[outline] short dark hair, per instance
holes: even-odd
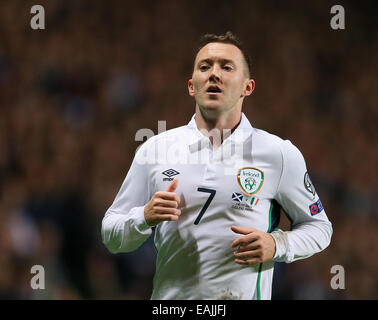
[[[230,30],[223,35],[207,34],[205,34],[200,37],[199,43],[199,47],[196,54],[205,46],[210,43],[222,43],[231,44],[237,47],[241,51],[245,61],[247,68],[247,73],[250,78],[251,76],[251,60],[249,55],[239,38],[234,35]]]

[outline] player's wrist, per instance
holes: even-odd
[[[283,262],[286,260],[287,244],[287,236],[285,232],[279,229],[277,230],[270,233],[270,234],[274,240],[275,244],[275,252],[272,260],[278,262]]]
[[[135,208],[134,220],[136,228],[141,232],[144,232],[150,229],[153,226],[150,226],[147,222],[145,214],[146,210],[145,206],[141,206],[143,207],[139,207]]]
[[[274,237],[269,233],[268,234],[271,239],[272,245],[271,252],[272,250],[272,255],[271,260],[273,260],[276,254],[276,241]]]

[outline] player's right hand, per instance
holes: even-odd
[[[178,195],[174,192],[176,189],[179,181],[175,178],[171,183],[168,188],[164,191],[160,191],[155,193],[151,199],[146,205],[144,209],[144,213],[145,219],[148,225],[154,226],[163,221],[177,221],[179,216],[180,216],[181,212],[178,208],[180,201]]]

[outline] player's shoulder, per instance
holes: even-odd
[[[165,143],[166,142],[170,144],[177,141],[183,141],[187,135],[186,128],[188,126],[182,126],[174,128],[158,133],[158,134],[151,137],[141,145],[140,149],[143,150],[147,150],[151,148],[153,148],[161,143]]]
[[[282,157],[283,158],[289,156],[294,156],[301,155],[301,153],[297,147],[288,139],[284,139],[275,134],[269,132],[261,129],[254,128],[253,137],[253,143],[256,147],[260,147],[264,149],[268,153],[272,156]]]
[[[167,130],[164,131],[156,135],[149,139],[151,144],[157,143],[163,140],[170,141],[182,140],[186,137],[187,133],[187,126],[185,125],[181,126]]]

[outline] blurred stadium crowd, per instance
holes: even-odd
[[[0,299],[150,299],[155,253],[151,239],[134,253],[111,255],[102,244],[100,231],[102,217],[117,193],[140,142],[135,141],[135,133],[142,128],[149,128],[157,133],[157,120],[166,120],[168,129],[186,124],[194,112],[194,101],[187,95],[187,81],[190,77],[197,40],[205,32],[224,33],[230,29],[243,40],[252,57],[252,73],[256,83],[255,93],[245,101],[244,111],[254,126],[291,140],[303,153],[312,179],[335,230],[330,247],[314,257],[288,265],[276,264],[273,299],[378,299],[378,271],[377,132],[377,105],[378,35],[376,27],[366,14],[373,9],[346,3],[346,30],[332,30],[329,25],[331,5],[324,2],[276,1],[204,1],[196,5],[188,1],[141,1],[130,3],[123,1],[39,1],[46,13],[46,30],[33,31],[29,26],[31,1],[9,1],[0,2]],[[32,265],[43,265],[46,273],[46,290],[32,290],[30,286]],[[342,265],[345,269],[345,290],[331,290],[332,265]]]

